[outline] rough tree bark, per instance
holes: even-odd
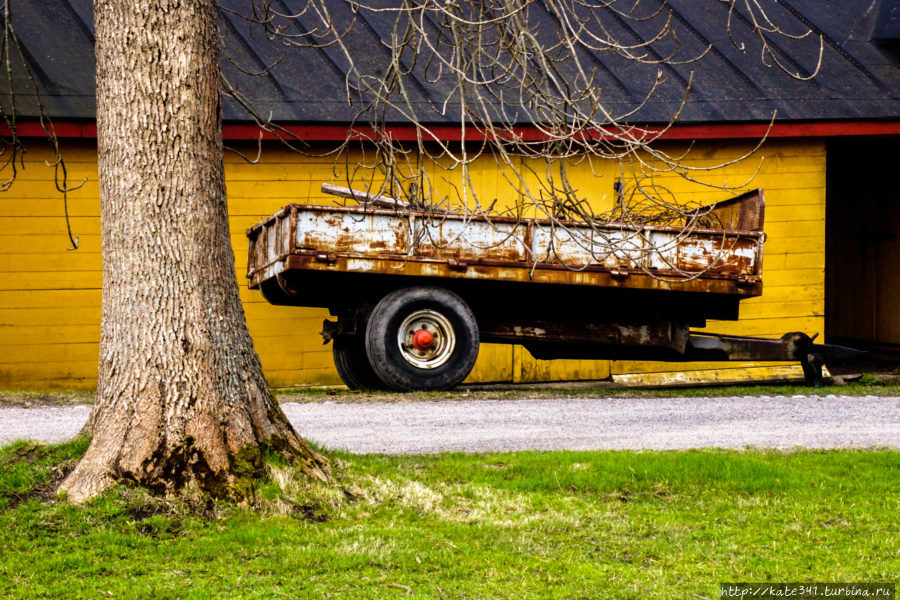
[[[61,487],[72,501],[86,500],[118,481],[132,481],[163,495],[194,487],[217,496],[246,496],[249,481],[261,468],[265,448],[297,458],[312,476],[325,479],[328,465],[297,435],[272,397],[250,338],[239,297],[229,233],[224,178],[217,23],[214,0],[136,2],[129,0],[96,0],[94,5],[97,67],[97,114],[103,262],[103,303],[97,400],[91,417],[93,440],[85,456]]]

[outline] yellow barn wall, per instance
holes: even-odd
[[[764,230],[767,234],[763,262],[763,295],[741,302],[740,321],[709,321],[704,331],[727,334],[769,337],[779,337],[788,332],[799,331],[824,339],[825,303],[825,231],[826,155],[824,141],[770,140],[756,156],[726,169],[728,184],[740,184],[752,176],[751,188],[763,188],[765,195],[765,211]],[[671,363],[624,361],[612,361],[611,370],[614,375],[630,373],[705,370],[719,371],[707,374],[711,378],[729,378],[729,372],[736,372],[735,378],[753,377],[752,373],[736,373],[749,366],[776,365],[785,363]],[[742,144],[701,145],[686,163],[700,167],[739,156],[746,147]],[[718,192],[701,190],[669,177],[670,187],[680,199],[722,198]],[[702,176],[703,181],[721,182],[720,176]]]
[[[38,146],[31,148],[12,188],[0,196],[0,389],[93,389],[96,379],[101,293],[100,225],[95,144],[89,142],[64,144],[70,184],[85,181],[82,187],[68,194],[72,231],[79,237],[79,250],[69,251],[61,195],[54,189],[52,169],[44,163],[50,156]],[[743,303],[740,322],[710,323],[710,331],[775,336],[794,329],[814,333],[823,331],[824,277],[825,143],[771,140],[760,154],[767,157],[751,185],[766,189],[766,243],[763,296]],[[246,228],[289,202],[331,203],[333,198],[320,194],[319,183],[332,180],[343,165],[334,166],[332,159],[306,158],[274,147],[266,149],[259,164],[253,166],[230,154],[225,161],[237,273],[250,329],[269,381],[276,387],[340,383],[331,361],[331,347],[322,344],[319,333],[325,310],[271,306],[243,284],[246,267]],[[537,361],[519,346],[484,345],[469,381],[528,381],[605,378],[612,373],[673,370],[673,364],[596,361]],[[610,205],[615,171],[612,164],[589,165],[585,162],[567,167],[570,180],[601,210]],[[750,146],[742,143],[703,142],[691,153],[690,163],[699,166],[740,156]],[[509,197],[501,173],[486,160],[473,169],[473,182],[484,198]],[[664,176],[657,182],[666,185],[682,199],[709,202],[730,196],[725,192],[698,188]],[[727,168],[728,184],[739,184],[757,170],[757,158]],[[678,365],[674,368],[709,368],[713,365]],[[440,182],[440,169],[434,169],[433,180]],[[604,174],[599,180],[591,174],[592,170]]]

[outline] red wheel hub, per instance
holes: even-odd
[[[426,350],[432,347],[434,340],[433,335],[425,329],[420,329],[413,334],[412,342],[415,347],[420,350]]]

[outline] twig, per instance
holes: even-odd
[[[331,184],[323,183],[320,188],[323,193],[353,200],[364,205],[371,205],[388,208],[398,208],[405,209],[410,207],[410,203],[381,194],[372,194],[368,192],[356,190],[346,187],[338,186]]]
[[[389,587],[400,589],[405,591],[405,595],[410,596],[412,593],[412,588],[409,586],[397,583],[390,583],[386,585]]]

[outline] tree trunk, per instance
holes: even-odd
[[[163,495],[194,487],[217,496],[245,497],[251,480],[263,467],[263,451],[270,449],[301,461],[311,475],[325,479],[328,465],[294,431],[270,393],[248,331],[239,297],[229,231],[224,178],[216,5],[213,0],[135,2],[130,0],[98,0],[94,1],[97,69],[97,113],[103,261],[103,302],[97,399],[91,419],[93,439],[87,453],[61,487],[75,503],[93,496],[118,481],[131,481]]]

